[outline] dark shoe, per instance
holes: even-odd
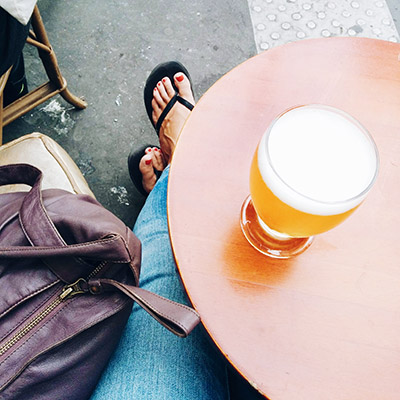
[[[139,192],[144,196],[148,196],[148,194],[143,187],[142,180],[142,175],[140,171],[139,166],[140,161],[145,154],[145,150],[149,147],[154,147],[158,148],[160,147],[148,144],[143,146],[136,150],[131,151],[128,157],[128,168],[131,179],[134,185]],[[158,180],[161,175],[162,171],[154,169],[157,179]]]
[[[13,83],[12,83],[8,81],[4,89],[3,103],[3,107],[5,107],[14,102],[14,101],[28,93],[28,89],[26,77],[24,76],[22,79],[17,82]]]
[[[28,93],[28,89],[27,82],[25,75],[25,70],[23,54],[21,53],[17,59],[11,71],[3,93],[4,94],[3,101],[3,107],[5,107],[24,95]]]
[[[162,124],[166,116],[177,101],[186,107],[191,111],[195,106],[185,99],[178,95],[177,89],[174,83],[174,75],[179,72],[181,72],[187,76],[190,82],[192,88],[192,83],[189,72],[187,70],[182,64],[176,61],[171,61],[157,65],[150,74],[146,82],[144,90],[144,102],[148,116],[154,127],[158,135]],[[153,122],[152,115],[153,111],[152,106],[153,92],[158,82],[162,80],[165,77],[169,77],[176,92],[161,114],[157,122]]]

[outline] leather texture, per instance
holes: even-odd
[[[14,164],[19,163],[27,163],[35,166],[44,172],[42,185],[42,189],[56,188],[65,190],[72,193],[79,194],[86,194],[95,197],[78,167],[65,150],[56,142],[49,137],[43,134],[35,132],[21,137],[10,142],[0,146],[0,165]],[[26,185],[17,184],[0,187],[0,193],[7,193],[13,191],[27,191],[31,188]]]
[[[186,337],[199,322],[199,316],[194,310],[182,304],[178,304],[142,289],[138,288],[141,256],[140,243],[131,230],[110,212],[105,209],[90,195],[76,195],[60,189],[41,190],[42,172],[29,164],[0,165],[0,185],[22,183],[32,187],[29,192],[13,192],[0,194],[0,399],[59,399],[72,399],[77,400],[89,398],[108,360],[116,346],[130,313],[134,300],[169,330],[182,337]]]

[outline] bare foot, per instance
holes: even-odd
[[[176,102],[163,121],[159,134],[160,142],[160,146],[165,156],[168,163],[170,162],[180,133],[183,126],[190,113],[190,110],[178,102]],[[152,103],[153,113],[152,117],[154,122],[157,122],[162,112],[171,99],[175,95],[175,91],[169,78],[165,77],[159,82],[154,90]],[[195,102],[192,93],[189,79],[182,73],[177,73],[174,77],[174,83],[180,96],[194,105]]]
[[[154,169],[158,171],[163,171],[167,164],[164,159],[164,156],[161,150],[156,147],[148,147],[145,151],[146,154],[141,158],[139,165],[139,169],[142,174],[142,183],[144,190],[148,193],[153,189],[156,183],[157,179]]]
[[[190,113],[190,110],[178,102],[176,102],[165,118],[161,126],[159,133],[161,151],[156,148],[147,148],[146,153],[142,158],[139,164],[139,168],[142,174],[142,184],[144,189],[148,193],[153,189],[156,183],[157,179],[154,169],[161,171],[170,163],[179,135],[184,124]],[[152,118],[155,124],[166,106],[175,94],[175,91],[169,78],[165,76],[157,85],[154,89],[152,102],[153,112]],[[182,73],[177,73],[174,77],[174,82],[178,90],[179,95],[194,105],[195,103],[191,89],[189,79]]]

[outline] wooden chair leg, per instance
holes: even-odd
[[[68,90],[66,81],[60,71],[56,57],[48,38],[38,7],[35,6],[31,20],[32,29],[29,33],[27,40],[28,43],[36,47],[48,77],[49,81],[43,84],[12,103],[5,108],[0,107],[2,111],[1,118],[1,127],[5,126],[13,121],[54,96],[59,94],[68,102],[79,109],[83,109],[87,107],[87,103],[82,99],[74,95]]]
[[[51,82],[55,84],[60,90],[60,95],[68,102],[76,107],[76,108],[83,109],[87,107],[87,103],[80,98],[72,94],[67,88],[66,81],[62,75],[59,68],[55,53],[52,48],[47,35],[38,7],[35,6],[31,20],[31,24],[34,34],[34,39],[32,36],[28,39],[28,43],[35,45],[39,43],[42,45],[37,46],[39,55],[42,61],[47,74]]]

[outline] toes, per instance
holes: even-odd
[[[166,77],[162,79],[163,84],[165,88],[167,94],[169,98],[172,98],[175,94],[175,90],[170,79],[167,77]]]
[[[158,119],[162,112],[162,108],[155,98],[153,98],[152,103],[152,107],[153,111],[152,114],[152,118],[155,123],[159,120]]]
[[[164,160],[164,156],[162,152],[159,148],[155,147],[149,147],[145,149],[145,155],[141,159],[139,165],[139,169],[142,175],[142,185],[145,191],[148,193],[153,189],[157,181],[157,177],[154,170],[162,171],[166,168],[166,163]]]
[[[142,174],[143,178],[149,177],[149,175],[153,172],[152,157],[153,159],[152,151],[150,148],[150,152],[146,152],[146,153],[141,159],[139,165],[139,169]]]
[[[153,93],[152,106],[153,111],[152,116],[154,122],[158,121],[158,117],[159,118],[163,110],[175,94],[175,90],[171,81],[168,77],[164,77],[161,81],[159,81],[154,89]],[[174,75],[174,83],[179,92],[180,96],[184,98],[193,104],[195,103],[191,89],[191,85],[189,79],[182,73],[180,72]]]
[[[164,107],[170,100],[175,94],[175,89],[174,89],[170,79],[168,77],[164,77],[161,81],[158,82],[154,90],[154,97],[156,101],[160,106]]]
[[[158,102],[156,98],[157,97],[153,97],[152,104],[151,102],[153,111],[157,113],[161,112],[162,108],[162,107]]]
[[[189,101],[194,103],[194,101],[190,82],[186,75],[185,75],[181,72],[180,72],[174,75],[174,82],[178,90],[180,96],[188,100]]]
[[[164,104],[168,102],[170,98],[165,87],[163,82],[159,81],[157,85],[157,90],[161,97]]]
[[[165,107],[165,103],[163,97],[162,97],[160,92],[158,89],[158,87],[156,87],[153,92],[153,96],[152,105],[154,101],[155,103],[155,105],[160,108],[161,108]],[[154,110],[154,107],[153,108]]]
[[[139,169],[142,175],[142,183],[143,187],[148,194],[153,188],[155,184],[157,179],[155,174],[154,172],[153,163],[152,161],[153,157],[152,152],[149,152],[144,155],[140,161],[139,165]]]
[[[165,162],[163,153],[162,152],[159,148],[153,148],[153,157],[152,162],[155,169],[159,171],[163,171],[164,170],[166,166],[166,162]]]

